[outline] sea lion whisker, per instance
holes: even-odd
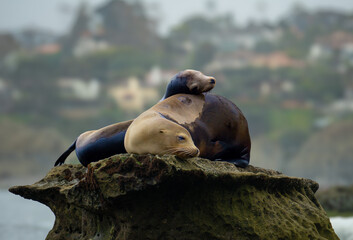
[[[185,156],[186,157],[190,157],[195,155],[191,153],[193,152],[189,149],[184,148],[180,148],[176,150],[176,153],[179,155]]]
[[[161,153],[164,154],[179,155],[184,156],[193,156],[192,151],[190,149],[184,148],[173,148],[166,150]]]
[[[168,154],[175,155],[176,151],[175,149],[169,149],[164,151],[163,150],[162,154]]]
[[[175,152],[167,151],[165,151],[160,154],[164,155],[175,155]]]

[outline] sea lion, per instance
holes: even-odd
[[[238,107],[226,98],[220,96],[209,94],[189,95],[191,94],[176,94],[155,105],[137,117],[127,130],[124,141],[126,152],[133,153],[144,153],[163,154],[169,151],[172,152],[175,146],[165,139],[165,135],[159,132],[160,125],[174,123],[187,130],[190,134],[195,145],[200,151],[199,156],[212,160],[218,160],[230,162],[241,167],[245,167],[249,164],[251,144],[247,121]],[[179,135],[175,132],[175,143]],[[188,146],[193,148],[192,144],[188,143]],[[195,150],[193,156],[198,155]],[[143,138],[143,143],[138,140]]]
[[[82,165],[86,166],[91,162],[97,161],[113,155],[126,152],[124,145],[124,139],[126,131],[133,120],[127,121],[110,125],[97,130],[89,131],[81,134],[72,144],[57,160],[54,165],[55,166],[63,164],[72,151],[76,151],[77,156]],[[166,92],[161,100],[161,101],[173,95],[180,93],[201,94],[199,93],[210,91],[215,85],[216,81],[214,77],[207,76],[196,70],[187,69],[176,74],[171,80],[167,87]]]
[[[78,159],[82,165],[87,166],[89,163],[112,156],[119,153],[126,153],[124,146],[124,139],[126,131],[128,127],[134,120],[130,120],[128,121],[122,122],[110,125],[97,130],[88,131],[81,134],[72,144],[57,160],[54,165],[55,166],[63,164],[72,151],[76,150],[75,151]]]
[[[199,156],[199,150],[195,145],[189,132],[182,126],[166,119],[157,111],[153,110],[150,110],[143,113],[131,123],[127,131],[125,137],[124,145],[127,152],[132,152],[138,154],[157,154],[161,155],[166,154],[172,154],[184,158]]]

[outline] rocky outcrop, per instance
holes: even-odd
[[[347,213],[351,215],[353,214],[353,185],[349,185],[351,186],[340,186],[332,187],[328,189],[320,191],[316,194],[316,196],[326,211],[329,211],[333,213],[338,213],[343,214]]]
[[[311,180],[289,177],[274,171],[249,166],[243,170],[225,162],[213,162],[205,159],[197,158],[183,160],[170,156],[137,155],[123,154],[91,164],[86,168],[80,165],[65,165],[53,168],[44,179],[31,185],[11,187],[11,192],[40,202],[50,207],[56,217],[54,226],[47,236],[49,240],[64,239],[253,239],[338,239],[332,228],[328,217],[313,194],[318,188],[318,184]]]

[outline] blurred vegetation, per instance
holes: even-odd
[[[328,127],[316,132],[309,136],[307,141],[305,141],[301,149],[289,163],[287,171],[292,174],[298,174],[303,177],[319,179],[323,186],[329,186],[331,182],[335,182],[337,184],[343,185],[350,181],[352,175],[350,170],[353,168],[353,164],[351,151],[353,148],[353,123],[352,118],[347,118],[347,119],[333,123]]]
[[[319,191],[316,195],[319,201],[323,207],[328,213],[331,216],[353,216],[353,185],[349,185],[351,186],[338,186],[330,188],[325,190]]]

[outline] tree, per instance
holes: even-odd
[[[81,36],[88,32],[89,32],[89,27],[88,27],[90,20],[87,10],[88,7],[86,3],[83,2],[79,7],[77,12],[77,16],[71,29],[68,35],[65,37],[64,42],[64,49],[67,51],[71,51],[74,47],[75,45],[78,41]]]
[[[216,52],[216,47],[212,44],[209,42],[204,42],[197,46],[192,56],[191,67],[197,69],[203,69],[207,63],[211,62]]]
[[[154,48],[158,46],[159,38],[156,31],[155,23],[146,16],[144,6],[137,0],[133,5],[123,0],[112,0],[95,11],[102,17],[104,30],[102,37],[115,46],[124,45],[133,46],[143,48]]]

